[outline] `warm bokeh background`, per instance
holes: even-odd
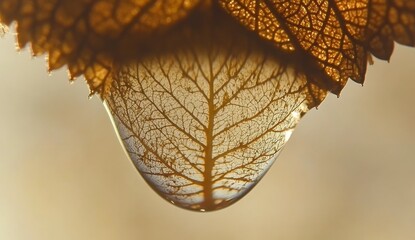
[[[379,62],[369,68],[365,87],[350,82],[339,99],[332,95],[316,110],[311,111],[302,121],[277,162],[258,186],[240,202],[226,209],[211,213],[196,213],[180,209],[169,204],[156,195],[143,181],[122,150],[103,106],[97,96],[88,101],[88,90],[82,79],[70,86],[64,70],[48,76],[43,58],[31,59],[28,51],[15,53],[13,34],[0,41],[0,239],[9,240],[104,240],[121,239],[125,240],[180,239],[314,239],[318,240],[367,239],[415,239],[414,225],[415,221],[415,99],[415,49],[397,48],[390,64]]]

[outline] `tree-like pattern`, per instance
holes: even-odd
[[[143,176],[158,193],[168,200],[182,207],[197,210],[212,210],[227,206],[246,194],[260,179],[270,166],[288,139],[300,118],[308,109],[308,87],[304,75],[298,74],[289,66],[282,64],[268,51],[237,25],[222,23],[218,20],[212,20],[218,23],[215,28],[203,27],[203,23],[177,31],[177,35],[159,43],[158,50],[120,69],[120,73],[113,84],[111,94],[106,100],[127,152]]]

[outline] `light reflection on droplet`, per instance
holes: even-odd
[[[288,130],[284,133],[285,141],[286,142],[289,140],[293,132],[293,129],[289,129],[291,130]]]

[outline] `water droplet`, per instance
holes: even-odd
[[[237,201],[250,191],[266,173],[275,160],[300,119],[308,109],[308,89],[305,77],[279,61],[258,41],[238,26],[221,21],[216,28],[195,25],[184,27],[167,38],[153,42],[155,50],[130,63],[120,66],[118,74],[115,78],[110,95],[105,98],[106,105],[126,151],[145,180],[157,193],[168,201],[180,207],[197,211],[211,211],[226,207]]]

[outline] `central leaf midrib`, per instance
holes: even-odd
[[[212,173],[214,165],[213,158],[213,140],[214,120],[215,114],[214,93],[215,95],[214,88],[214,80],[212,72],[212,65],[210,62],[210,78],[208,82],[209,86],[209,95],[207,103],[208,105],[208,122],[206,130],[206,140],[205,155],[204,160],[205,166],[203,186],[204,197],[203,208],[208,209],[214,207],[213,197],[213,193],[212,178],[213,178]]]

